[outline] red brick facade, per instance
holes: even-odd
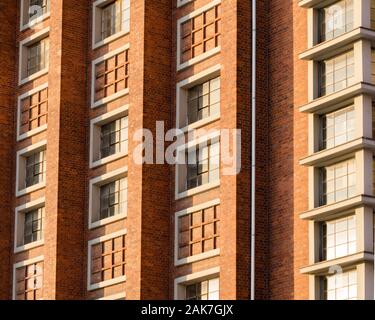
[[[220,299],[249,299],[250,295],[251,69],[251,1],[213,0],[170,0],[130,1],[130,28],[108,41],[98,41],[98,13],[112,1],[50,0],[50,13],[33,28],[20,28],[20,1],[3,0],[0,6],[0,21],[11,20],[0,27],[0,55],[6,63],[0,76],[0,215],[0,298],[87,299],[117,298],[136,299],[163,299],[184,298],[177,293],[193,281],[188,278],[213,269],[220,280]],[[296,58],[306,45],[306,12],[298,8],[297,1],[257,1],[257,74],[256,269],[256,299],[304,299],[308,297],[308,277],[299,274],[299,268],[307,262],[307,224],[297,217],[307,206],[307,171],[298,165],[298,159],[306,153],[306,116],[299,114],[297,107],[305,102],[307,93],[307,65]],[[179,90],[188,91],[191,87],[187,80],[200,84],[194,77],[213,68],[215,77],[220,76],[220,116],[204,124],[203,129],[241,129],[241,172],[237,175],[220,175],[220,184],[185,197],[176,195],[177,166],[165,164],[137,164],[134,151],[141,141],[132,138],[142,128],[150,130],[155,138],[158,120],[163,122],[165,131],[175,127],[181,98]],[[26,39],[26,46],[40,30],[49,30],[49,66],[48,71],[22,83],[18,81],[21,42]],[[93,154],[102,152],[98,145],[103,138],[102,127],[119,119],[120,115],[128,120],[128,152],[107,161],[93,162]],[[22,164],[39,144],[46,143],[47,170],[45,186],[15,193],[17,180],[22,179]],[[38,200],[45,205],[44,237],[40,244],[17,248],[14,244],[28,210],[37,206]],[[127,209],[99,221],[102,214],[102,187],[126,177],[126,199],[117,200],[127,204]],[[30,293],[13,289],[15,283],[24,282],[29,270],[36,271],[30,277],[39,279]],[[110,192],[114,200],[122,196],[117,189]],[[154,141],[153,158],[157,158],[156,146],[162,143]],[[111,138],[119,142],[120,129]],[[42,264],[43,270],[28,266]]]

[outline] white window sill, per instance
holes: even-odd
[[[25,139],[29,138],[46,130],[47,130],[47,124],[46,124],[39,127],[29,131],[23,134],[19,135],[17,135],[17,141],[21,141]]]
[[[22,246],[18,246],[14,248],[14,253],[19,253],[28,250],[38,247],[45,245],[44,244],[44,240],[40,240]]]
[[[105,296],[101,298],[95,299],[98,300],[117,300],[126,299],[126,293],[124,292],[116,294],[114,294],[109,296]]]
[[[91,160],[90,163],[90,169],[103,165],[107,164],[114,161],[124,157],[128,155],[128,154],[127,150],[126,152],[123,152],[115,154],[112,155],[101,159],[93,162]]]
[[[177,0],[177,8],[181,7],[193,1],[194,0],[181,0],[183,1]]]
[[[120,32],[119,32],[108,37],[100,41],[96,42],[94,38],[93,42],[93,49],[97,49],[114,41],[125,35],[129,34],[130,30],[125,30]]]
[[[119,98],[128,94],[129,94],[129,88],[126,88],[112,95],[97,101],[94,101],[92,106],[91,108],[93,109],[101,106]],[[94,95],[94,93],[91,94]]]
[[[181,131],[184,133],[194,130],[209,124],[220,119],[220,114],[217,115],[208,117],[204,119],[200,120],[182,128]]]
[[[37,184],[21,190],[16,190],[16,196],[19,197],[23,196],[32,192],[36,191],[40,189],[45,188],[46,184],[47,183],[43,182],[38,184]]]
[[[182,64],[178,62],[177,65],[177,71],[180,71],[194,65],[207,59],[221,52],[221,46],[219,46],[215,48],[198,56],[187,61],[183,63]]]
[[[218,181],[211,182],[200,186],[195,188],[190,189],[186,191],[179,193],[177,192],[175,195],[175,200],[180,200],[180,199],[188,197],[204,192],[217,187],[220,186],[220,180],[216,180]]]
[[[126,212],[121,214],[118,214],[114,216],[110,217],[94,222],[89,221],[89,229],[93,229],[98,228],[103,226],[117,221],[122,220],[127,218],[127,209]]]
[[[175,266],[179,266],[191,263],[208,259],[220,255],[220,249],[216,249],[196,255],[184,258],[175,260]]]
[[[48,18],[50,17],[50,12],[48,12],[39,17],[34,20],[29,21],[27,24],[23,25],[21,23],[20,30],[21,31],[23,31],[29,28],[32,28],[38,24],[42,22]]]
[[[48,68],[45,68],[25,78],[20,78],[19,80],[19,84],[20,86],[25,84],[42,76],[48,73]]]
[[[127,281],[126,280],[126,276],[122,276],[116,278],[89,285],[88,287],[88,291],[91,291],[114,285],[120,283]]]

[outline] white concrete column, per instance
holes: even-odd
[[[318,11],[313,8],[308,8],[310,9],[307,9],[308,37],[308,47],[309,49],[315,46],[319,41],[319,28]]]
[[[320,185],[319,176],[319,169],[312,166],[308,168],[308,200],[309,210],[311,210],[319,206],[319,183]]]
[[[355,83],[362,82],[371,83],[371,42],[367,40],[358,40],[354,45],[354,55],[355,79]]]
[[[357,267],[357,285],[358,299],[361,300],[373,300],[374,298],[374,281],[373,264],[368,262],[360,263]]]
[[[315,263],[319,262],[320,244],[320,230],[319,226],[320,226],[319,222],[311,221],[308,222],[309,232],[309,264],[311,265]]]
[[[313,101],[314,99],[318,97],[319,92],[319,88],[318,83],[319,83],[318,74],[318,63],[312,60],[308,60],[308,98],[309,102]]]
[[[354,29],[359,27],[370,28],[371,24],[370,19],[370,14],[371,0],[353,0],[354,18],[354,23],[353,27]]]
[[[320,139],[320,126],[319,115],[310,113],[309,115],[308,113],[308,151],[309,155],[311,155],[319,151]]]
[[[367,138],[372,138],[372,100],[371,96],[367,95],[362,95],[355,97],[354,102],[355,111],[356,131],[356,138],[366,137]]]
[[[319,278],[318,276],[310,275],[309,276],[309,300],[320,300],[320,283]]]
[[[357,252],[373,252],[373,216],[374,216],[372,207],[360,207],[355,210],[356,222]]]
[[[371,151],[367,150],[360,150],[355,153],[356,174],[356,178],[357,194],[362,195],[372,195],[373,193],[372,179],[373,173],[373,155]]]

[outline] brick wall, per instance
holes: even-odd
[[[2,58],[0,80],[0,139],[1,143],[0,154],[0,212],[2,219],[0,226],[0,299],[7,299],[10,295],[10,279],[11,271],[10,260],[11,238],[11,217],[13,217],[11,209],[11,197],[13,189],[12,178],[12,162],[14,132],[13,129],[13,110],[15,98],[14,95],[14,90],[16,75],[16,59],[14,43],[15,39],[16,20],[17,14],[16,15],[17,6],[16,2],[11,0],[7,0],[0,3],[0,17],[2,22],[0,26],[0,54]]]

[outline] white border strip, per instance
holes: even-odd
[[[197,16],[221,3],[221,0],[215,0],[210,3],[181,18],[177,22],[177,71],[179,71],[193,65],[206,59],[220,52],[221,50],[221,46],[216,47],[213,49],[204,53],[185,62],[181,64],[181,25],[185,22]]]
[[[202,280],[208,277],[218,275],[220,274],[220,267],[215,267],[213,268],[194,273],[184,276],[179,277],[174,280],[174,300],[177,300],[182,299],[178,297],[178,286],[183,285],[196,280]]]
[[[44,261],[44,256],[42,255],[28,260],[26,260],[13,264],[13,274],[12,293],[12,299],[15,300],[16,298],[16,269],[26,266],[43,261]],[[44,279],[44,269],[42,275]]]
[[[200,254],[187,257],[188,258],[178,259],[179,241],[179,231],[178,224],[179,218],[189,214],[203,210],[215,206],[220,205],[220,198],[188,208],[175,213],[175,233],[174,240],[175,244],[174,260],[175,266],[179,266],[190,263],[198,261],[203,260],[216,256],[220,255],[220,249],[211,250]]]
[[[27,132],[21,135],[20,133],[21,121],[21,101],[31,96],[36,93],[45,89],[48,88],[48,82],[47,82],[23,94],[18,97],[17,108],[17,141],[20,141],[35,135],[46,130],[48,125],[46,124],[34,129]],[[48,101],[47,99],[47,103],[48,105]]]
[[[87,290],[90,291],[96,290],[101,288],[110,286],[118,283],[125,282],[126,280],[126,275],[112,279],[93,284],[91,284],[91,269],[92,265],[91,263],[92,253],[92,249],[91,251],[92,246],[97,244],[117,237],[122,236],[127,234],[127,229],[123,229],[123,230],[110,234],[97,238],[88,241],[88,250],[87,273]]]
[[[41,240],[30,243],[25,245],[17,246],[17,241],[18,237],[17,236],[19,231],[18,228],[19,219],[19,215],[27,211],[31,211],[31,210],[43,207],[45,204],[45,197],[43,197],[36,200],[22,205],[15,208],[15,212],[14,243],[14,253],[18,253],[24,251],[34,248],[38,247],[44,244],[44,236],[45,224],[43,221],[43,231],[42,229],[43,236]]]
[[[91,80],[91,108],[96,108],[112,101],[123,96],[128,94],[129,92],[129,88],[126,88],[110,96],[109,96],[97,101],[95,101],[95,69],[96,65],[106,60],[111,58],[116,55],[127,50],[129,50],[130,46],[129,43],[128,43],[123,46],[104,55],[92,61]]]

